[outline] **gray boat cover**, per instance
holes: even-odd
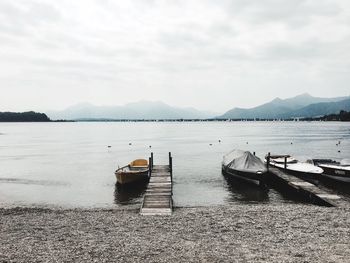
[[[240,171],[253,172],[253,173],[258,171],[265,172],[267,171],[266,167],[262,160],[248,151],[236,150],[234,150],[224,156],[223,160],[223,164],[225,167]]]

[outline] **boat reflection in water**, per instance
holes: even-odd
[[[234,202],[240,201],[249,203],[264,202],[269,202],[269,196],[268,194],[269,190],[267,187],[263,187],[252,184],[249,183],[242,180],[237,179],[231,176],[228,176],[224,174],[224,177],[227,184],[227,189],[229,190],[230,194],[230,198]]]
[[[147,184],[143,183],[135,183],[128,185],[121,185],[117,183],[115,184],[114,199],[115,204],[122,205],[138,204],[142,202],[142,198],[146,190],[147,186]]]

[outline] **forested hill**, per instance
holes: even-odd
[[[322,117],[314,118],[306,118],[303,120],[311,120],[311,121],[315,120],[320,121],[318,120],[327,121],[345,121],[350,122],[350,112],[345,111],[341,110],[339,114],[334,114],[326,115]]]
[[[0,112],[0,122],[49,122],[51,121],[46,114],[42,113],[32,112],[34,111],[30,111],[28,112]]]

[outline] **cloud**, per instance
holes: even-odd
[[[26,35],[30,34],[30,30],[40,26],[45,25],[57,22],[61,17],[61,13],[54,7],[56,6],[46,3],[29,0],[27,1],[0,1],[0,28],[1,32],[16,36],[21,35]]]
[[[173,105],[198,107],[218,111],[235,106],[253,106],[271,98],[267,96],[291,96],[298,91],[311,93],[318,88],[319,96],[329,95],[331,89],[337,96],[347,94],[345,82],[350,80],[349,58],[350,28],[349,2],[345,0],[225,0],[219,1],[199,0],[153,1],[133,0],[129,1],[97,0],[71,1],[67,0],[2,0],[0,4],[0,83],[2,94],[0,105],[6,108],[16,104],[16,94],[27,94],[21,105],[28,109],[36,100],[29,90],[33,89],[48,99],[38,102],[44,107],[54,106],[62,108],[73,101],[87,100],[85,94],[94,94],[90,102],[97,104],[114,104],[117,96],[120,104],[141,99],[163,100]],[[131,89],[138,97],[128,96]],[[68,101],[69,92],[75,95]],[[289,89],[281,93],[281,86]],[[58,95],[51,99],[52,92]],[[293,74],[293,81],[287,78]],[[247,93],[256,95],[247,97]]]
[[[312,18],[316,16],[336,16],[341,10],[341,9],[334,0],[321,0],[317,1],[309,0],[295,0],[291,1],[287,0],[266,0],[262,1],[256,0],[234,0],[232,1],[228,1],[227,5],[229,6],[228,11],[230,16],[237,16],[245,20],[256,23],[269,23],[278,22],[286,24],[290,26],[304,26],[311,22]]]

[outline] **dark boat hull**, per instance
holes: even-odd
[[[292,175],[294,175],[306,181],[317,185],[319,182],[319,178],[321,174],[312,173],[306,172],[297,171],[293,170],[286,168],[288,169],[281,168],[280,166],[276,166],[272,164],[274,163],[270,163],[270,166],[277,168],[288,173]]]
[[[350,170],[348,170],[348,166],[343,166],[338,162],[331,159],[312,159],[313,163],[319,167],[322,168],[324,172],[320,175],[320,179],[322,180],[343,184],[350,184]]]
[[[116,172],[115,174],[117,179],[117,183],[121,185],[128,185],[132,184],[139,183],[147,182],[149,178],[149,171],[147,170],[148,171],[136,172]]]
[[[259,186],[265,186],[266,172],[259,173],[253,172],[243,171],[237,170],[223,166],[222,169],[222,171],[226,176],[241,180],[246,182],[252,184]]]
[[[325,178],[338,182],[350,184],[350,171],[346,170],[341,170],[343,169],[339,168],[340,169],[327,167],[320,165],[319,165],[324,171],[324,172],[321,176],[321,178]]]

